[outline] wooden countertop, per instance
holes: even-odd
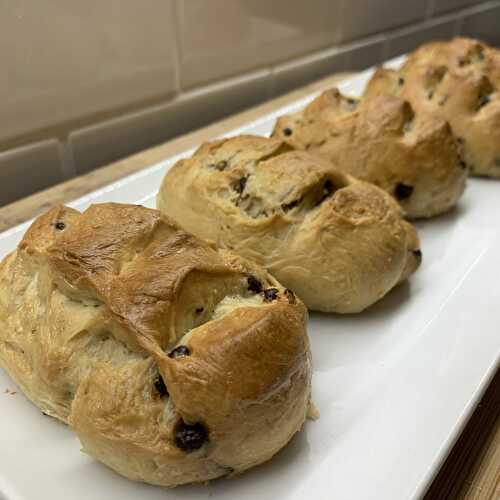
[[[205,141],[242,125],[312,92],[330,87],[349,75],[344,73],[323,79],[290,93],[213,124],[89,173],[0,208],[0,232],[34,217],[57,204],[70,201],[130,174],[152,165],[161,160],[196,146]],[[500,373],[498,372],[430,488],[424,499],[500,500]]]

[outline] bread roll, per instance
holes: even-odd
[[[130,205],[105,204],[92,206],[83,213],[60,206],[35,220],[17,249],[0,263],[0,363],[25,393],[43,412],[69,424],[80,438],[84,451],[128,478],[165,486],[170,486],[235,474],[270,459],[302,427],[310,401],[311,361],[305,326],[307,311],[299,299],[259,267],[226,250],[219,250],[183,231],[157,211]]]
[[[464,160],[473,175],[496,177],[500,176],[500,50],[492,48],[476,40],[463,38],[457,38],[449,42],[434,42],[422,46],[410,55],[400,71],[396,71],[383,68],[377,71],[367,86],[365,97],[390,94],[400,96],[409,101],[417,112],[425,112],[449,122],[463,150]]]
[[[390,95],[382,95],[361,100],[345,97],[335,88],[324,92],[301,111],[279,118],[272,135],[284,141],[294,148],[319,154],[332,161],[340,171],[377,185],[395,197],[409,218],[432,217],[448,210],[457,203],[464,190],[467,171],[460,155],[459,146],[447,122],[426,113],[416,112],[408,102]]]
[[[413,227],[402,218],[400,208],[392,198],[376,186],[357,180],[340,172],[326,159],[300,151],[291,151],[289,146],[277,139],[253,136],[239,136],[203,144],[191,158],[179,161],[165,176],[157,198],[158,209],[177,220],[186,229],[255,261],[266,268],[283,283],[297,293],[310,309],[329,312],[352,313],[361,311],[381,298],[397,284],[414,272],[420,263],[421,255],[417,236]]]

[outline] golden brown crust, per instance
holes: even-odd
[[[130,205],[106,204],[92,206],[83,213],[59,206],[35,221],[16,250],[0,264],[0,362],[27,395],[44,412],[70,424],[80,438],[83,449],[128,478],[166,486],[206,480],[243,471],[270,458],[301,428],[309,408],[311,367],[305,326],[307,312],[302,302],[259,267],[226,250],[219,250],[187,233],[157,211]]]
[[[324,92],[301,111],[278,118],[272,135],[284,141],[293,148],[319,154],[332,161],[339,170],[363,180],[373,183],[393,195],[400,203],[409,218],[430,217],[443,212],[454,206],[464,190],[467,173],[459,153],[459,148],[447,122],[424,113],[416,113],[406,101],[390,95],[381,95],[371,99],[360,100],[343,96],[336,88]]]
[[[418,240],[414,228],[403,221],[399,208],[392,198],[376,187],[356,180],[334,168],[329,160],[301,151],[291,151],[281,140],[254,136],[239,136],[205,144],[191,158],[180,161],[167,173],[158,195],[158,208],[201,237],[215,242],[263,265],[282,282],[296,291],[309,308],[323,311],[358,312],[375,302],[418,267]]]
[[[464,159],[473,174],[500,178],[500,51],[474,39],[457,38],[449,42],[436,42],[423,45],[412,53],[399,71],[379,69],[369,83],[365,93],[366,97],[383,94],[398,95],[408,100],[417,111],[428,113],[448,121],[463,147]]]

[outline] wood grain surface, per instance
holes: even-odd
[[[196,146],[209,139],[227,132],[308,94],[335,85],[350,74],[339,74],[318,81],[295,91],[208,126],[139,153],[21,200],[0,208],[0,232],[32,218],[58,204],[68,202],[171,156]],[[425,500],[500,500],[500,373],[498,371],[477,408],[425,496]]]

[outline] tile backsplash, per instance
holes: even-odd
[[[312,2],[305,2],[285,0],[248,0],[244,1],[224,0],[182,0],[177,2],[179,35],[179,60],[181,88],[188,88],[208,82],[240,74],[261,67],[271,67],[276,64],[334,44],[340,39],[340,2],[328,0],[316,0]]]
[[[166,140],[334,72],[362,69],[409,50],[428,40],[461,34],[478,37],[500,47],[500,0],[484,2],[473,0],[339,0],[272,0],[118,0],[77,2],[17,0],[0,4],[0,56],[4,66],[0,76],[0,193],[0,204],[4,204]]]
[[[17,0],[13,2],[3,2],[0,8],[0,30],[1,34],[0,56],[3,66],[0,81],[1,109],[0,142],[62,123],[157,99],[165,99],[176,92],[175,42],[171,0],[146,0],[142,2],[115,0],[90,0],[83,2]]]
[[[382,32],[394,28],[418,22],[424,20],[428,2],[422,0],[418,1],[412,0],[343,0],[341,39],[347,41],[360,38],[364,36]]]
[[[16,199],[24,197],[36,191],[41,190],[57,183],[62,182],[64,178],[63,171],[61,145],[57,140],[49,139],[44,141],[5,151],[0,154],[0,204],[4,205]]]

